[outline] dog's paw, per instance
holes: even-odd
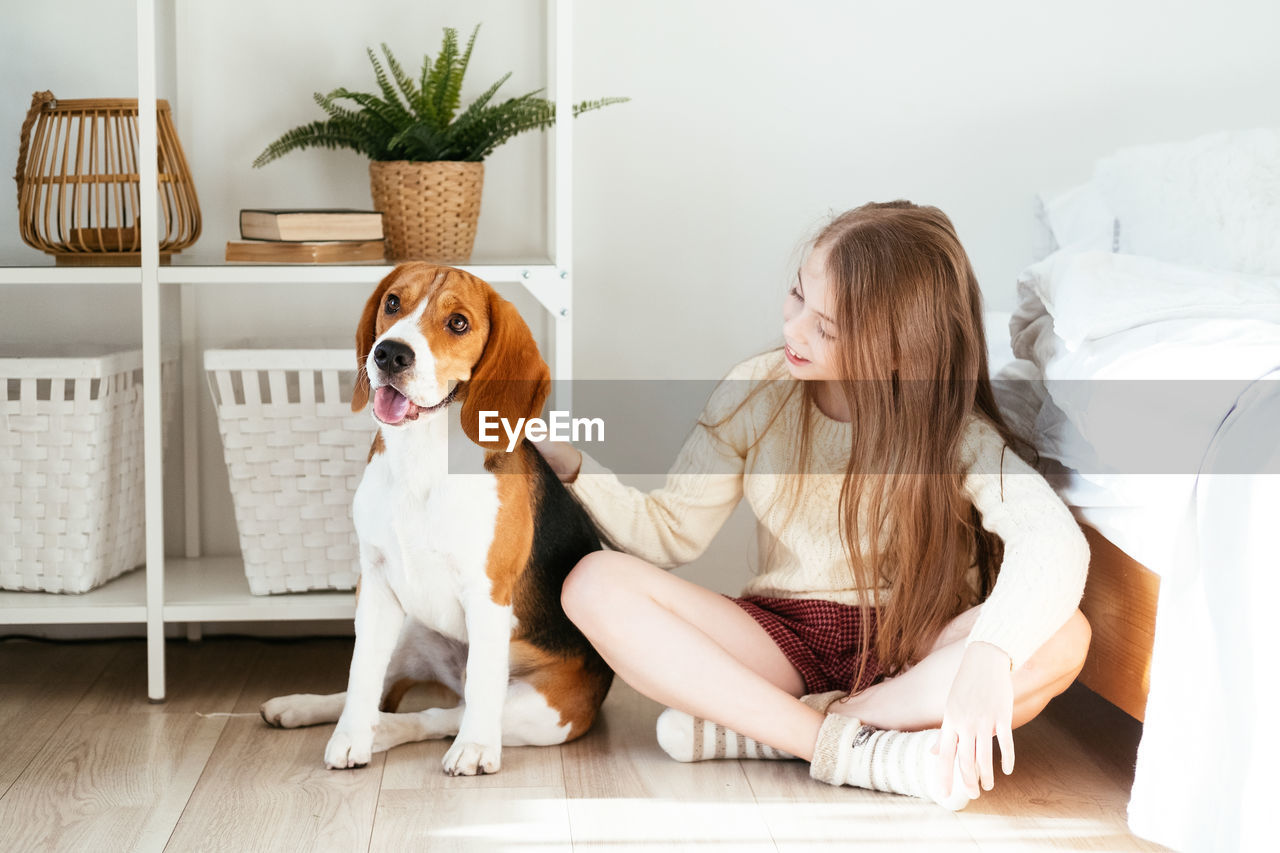
[[[343,730],[336,730],[329,741],[325,753],[325,766],[330,769],[347,769],[367,766],[371,760],[373,736],[372,730],[359,734]]]
[[[456,740],[446,753],[442,762],[445,773],[451,776],[490,774],[498,772],[501,765],[501,745],[486,745]]]
[[[272,698],[260,706],[261,716],[268,725],[280,728],[295,728],[333,721],[330,697],[324,697],[307,694],[296,694]],[[340,712],[341,708],[340,703],[335,709]]]

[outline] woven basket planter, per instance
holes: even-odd
[[[357,365],[350,348],[331,350],[210,350],[205,352],[205,366],[216,407],[247,580],[253,595],[329,589],[353,590],[359,574],[358,546],[352,518],[352,501],[368,456],[375,428],[367,413],[352,413],[349,403]]]
[[[145,562],[144,470],[142,352],[134,351],[81,357],[0,357],[0,588],[61,593],[84,593]],[[176,353],[162,359],[165,422],[176,412]]]
[[[484,170],[483,162],[442,161],[438,162],[370,161],[371,191],[374,207],[383,213],[387,256],[391,260],[426,260],[444,263],[465,263],[470,260],[480,209]]]

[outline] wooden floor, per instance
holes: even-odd
[[[287,731],[268,728],[256,713],[262,700],[284,693],[343,690],[352,644],[339,638],[286,644],[212,638],[202,643],[171,642],[168,651],[169,702],[152,706],[145,699],[145,648],[131,640],[66,646],[18,641],[0,643],[0,850],[295,851],[511,850],[566,851],[574,849],[778,851],[909,849],[1022,851],[1043,849],[1162,850],[1128,834],[1123,817],[1139,730],[1138,724],[1080,687],[1063,694],[1040,718],[1015,733],[1018,770],[962,813],[953,814],[920,800],[815,783],[803,762],[709,762],[689,766],[669,760],[657,747],[652,729],[660,707],[618,682],[610,694],[601,723],[583,739],[563,747],[506,749],[499,775],[449,779],[439,769],[448,742],[411,743],[379,756],[361,771],[327,771],[321,759],[332,726]],[[431,697],[411,694],[409,703],[421,708]]]

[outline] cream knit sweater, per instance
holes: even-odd
[[[569,487],[601,530],[619,549],[666,569],[692,561],[704,551],[744,494],[756,516],[760,566],[743,594],[791,598],[814,598],[858,605],[868,591],[851,588],[852,579],[839,537],[838,500],[851,440],[851,426],[813,411],[811,436],[812,470],[840,472],[806,475],[796,491],[785,472],[798,470],[791,460],[803,410],[803,397],[796,393],[761,439],[760,434],[786,390],[787,382],[773,381],[713,435],[696,426],[681,450],[663,488],[647,493],[628,486],[584,452],[579,476]],[[1044,479],[1006,446],[994,428],[975,415],[963,439],[961,457],[966,473],[963,488],[982,517],[983,526],[1004,541],[1004,560],[996,583],[966,642],[987,641],[1009,654],[1015,667],[1022,664],[1069,619],[1082,596],[1089,557],[1088,545],[1074,518]],[[711,396],[702,419],[713,424],[735,409],[756,381],[788,376],[780,350],[749,359],[736,366]]]

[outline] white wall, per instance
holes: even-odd
[[[975,265],[991,308],[1010,308],[1015,275],[1031,258],[1033,192],[1072,185],[1088,175],[1094,160],[1121,145],[1183,138],[1218,129],[1280,125],[1280,101],[1265,94],[1280,87],[1280,4],[1267,0],[1224,2],[806,2],[657,2],[580,3],[576,84],[583,92],[626,93],[636,99],[618,112],[579,121],[577,262],[582,366],[595,375],[672,376],[697,371],[715,375],[777,334],[776,308],[795,248],[825,213],[895,196],[938,205],[952,217]]]
[[[1011,308],[1014,276],[1033,258],[1032,194],[1084,180],[1096,158],[1122,145],[1185,138],[1213,130],[1280,125],[1280,5],[1271,0],[1203,2],[878,2],[723,0],[579,0],[575,14],[575,96],[629,95],[633,101],[578,120],[575,145],[576,372],[582,378],[711,377],[777,340],[780,299],[799,247],[827,214],[870,200],[904,197],[948,211],[969,249],[991,308]],[[482,27],[464,101],[509,69],[516,73],[504,91],[513,95],[543,85],[541,3],[510,1],[341,3],[336,0],[178,2],[173,18],[174,50],[162,60],[162,96],[170,97],[200,193],[206,231],[191,257],[218,258],[241,206],[369,205],[365,162],[350,152],[300,152],[259,171],[249,167],[254,156],[282,131],[318,115],[311,92],[373,85],[363,49],[387,40],[407,67],[437,48],[441,26]],[[0,27],[0,164],[16,162],[17,131],[34,88],[51,88],[64,98],[132,94],[132,3],[60,0],[42,6],[5,0]],[[201,344],[209,346],[275,334],[307,303],[301,335],[347,342],[364,289],[333,286],[299,289],[203,288],[198,291]],[[508,259],[538,254],[542,245],[545,145],[539,136],[526,136],[499,150],[488,163],[476,259]],[[64,333],[78,323],[136,338],[136,301],[61,289],[53,312],[48,291],[0,290],[0,335],[17,340]],[[212,552],[235,551],[235,537],[211,412],[204,407],[206,544]],[[725,590],[739,585],[744,548],[727,536],[693,574]],[[0,263],[28,263],[37,255],[18,242],[13,203],[0,207]]]

